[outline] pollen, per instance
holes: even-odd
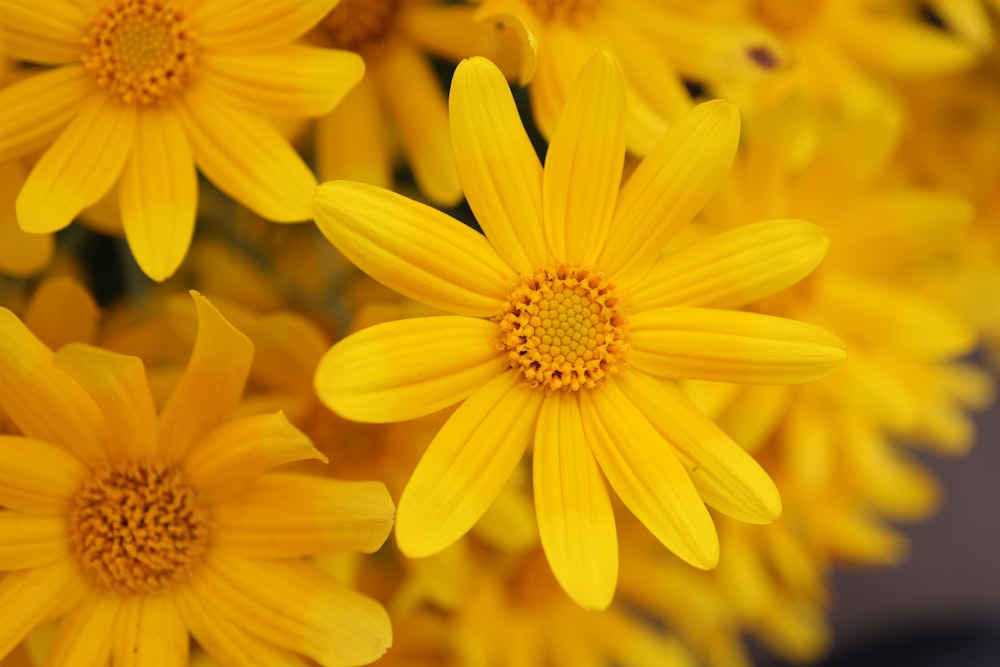
[[[509,304],[499,319],[502,335],[501,347],[509,352],[509,366],[519,372],[531,387],[552,390],[574,391],[600,387],[608,377],[618,371],[626,351],[625,334],[626,320],[620,309],[618,296],[613,285],[607,282],[603,275],[588,268],[561,265],[553,269],[545,269],[522,278],[520,285],[509,295]]]
[[[399,7],[399,0],[341,0],[319,24],[314,32],[317,39],[323,46],[357,52],[364,57],[372,57],[388,35],[392,32]]]
[[[528,4],[535,13],[543,20],[571,20],[579,14],[590,12],[598,5],[599,0],[528,0]]]
[[[193,73],[196,42],[185,11],[166,0],[108,0],[101,5],[93,18],[89,32],[83,41],[84,52],[81,58],[86,69],[91,72],[99,86],[107,90],[111,96],[126,104],[149,105],[159,104],[187,85]]]
[[[198,492],[185,483],[179,470],[161,464],[130,461],[117,461],[96,469],[74,496],[69,517],[69,533],[73,554],[84,572],[91,580],[104,588],[124,593],[146,593],[155,591],[181,580],[206,551],[210,530],[208,515],[198,502]]]

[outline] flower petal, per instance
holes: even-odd
[[[156,594],[126,596],[121,603],[112,634],[112,656],[114,667],[186,667],[189,663],[188,649],[189,645],[187,630],[171,595],[163,592]]]
[[[385,485],[380,482],[356,481],[341,481],[315,476],[285,473],[270,473],[259,478],[247,492],[225,503],[212,506],[212,517],[217,526],[212,536],[220,547],[246,557],[258,559],[293,558],[346,550],[372,553],[382,546],[390,532],[395,508]]]
[[[722,184],[734,157],[739,135],[739,116],[735,106],[723,100],[713,100],[696,106],[677,120],[626,181],[619,194],[607,244],[597,264],[606,275],[615,275],[619,284],[630,284],[647,272],[670,238],[697,213]]]
[[[80,65],[70,65],[34,74],[0,89],[0,159],[7,159],[32,153],[47,147],[77,113],[85,99],[95,91],[95,84],[90,74]]]
[[[311,566],[287,562],[261,562],[215,552],[207,559],[204,569],[191,579],[191,587],[207,609],[251,634],[284,649],[303,653],[326,667],[366,664],[381,656],[391,643],[391,631],[388,614],[377,602],[349,589]]]
[[[297,44],[293,44],[261,53],[206,52],[199,57],[199,64],[203,69],[198,73],[216,89],[223,92],[236,102],[250,109],[280,116],[300,117],[317,116],[329,113],[351,88],[361,80],[365,69],[364,61],[354,52],[318,48]]]
[[[375,325],[349,336],[332,347],[318,364],[315,381],[316,391],[321,401],[342,416],[355,421],[378,423],[402,421],[426,415],[459,402],[494,377],[508,369],[506,355],[497,348],[499,329],[494,322],[459,316],[441,316],[396,321]]]
[[[625,151],[625,94],[623,76],[617,60],[609,52],[602,52],[589,60],[577,77],[555,129],[546,155],[543,179],[543,213],[545,230],[551,252],[560,260],[586,265],[594,263],[605,244],[621,182]]]
[[[17,436],[0,436],[0,505],[23,513],[49,515],[60,515],[66,511],[70,498],[88,474],[87,469],[63,448],[48,442]]]
[[[54,232],[66,226],[85,208],[97,202],[110,189],[121,173],[134,141],[137,112],[134,108],[114,102],[103,91],[94,93],[81,102],[78,112],[30,172],[16,202],[18,220],[25,231],[36,233]]]
[[[46,279],[35,290],[22,318],[25,325],[51,350],[57,350],[67,343],[74,342],[93,343],[96,339],[100,311],[92,296],[86,289],[72,278],[64,277]]]
[[[51,649],[46,658],[46,665],[108,665],[110,660],[113,630],[122,598],[94,590],[76,607],[60,621]]]
[[[316,124],[314,148],[316,155],[317,171],[321,181],[344,179],[358,181],[385,188],[393,187],[393,152],[396,148],[392,144],[378,91],[370,77],[365,77],[349,91],[331,113],[317,120]]]
[[[186,132],[198,167],[218,188],[266,219],[279,222],[308,221],[312,216],[310,205],[316,186],[315,178],[309,168],[284,137],[268,122],[254,114],[226,103],[221,95],[205,84],[191,88],[181,102],[176,105],[178,116]]]
[[[54,365],[52,352],[28,330],[22,322],[8,310],[0,308],[0,407],[24,435],[63,445],[82,460],[89,462],[103,459],[106,455],[101,438],[103,427],[100,411],[89,396],[63,371]]]
[[[191,18],[197,29],[199,45],[209,51],[229,52],[233,51],[254,52],[272,49],[292,42],[318,23],[337,4],[338,0],[211,0],[192,3]]]
[[[532,117],[543,137],[551,137],[560,116],[573,83],[583,67],[596,53],[597,47],[586,40],[579,30],[564,21],[550,21],[544,27],[544,32],[540,34],[543,47],[538,53],[537,68],[530,85]],[[523,13],[512,11],[514,15],[524,17]]]
[[[776,486],[761,466],[742,448],[702,413],[671,381],[655,378],[631,368],[617,379],[623,392],[649,421],[662,437],[672,444],[699,494],[708,505],[738,520],[758,524],[769,523],[781,514],[781,499]]]
[[[0,626],[0,655],[6,655],[30,632],[49,619],[54,611],[70,607],[86,593],[87,585],[77,572],[76,564],[67,558],[45,566],[8,573],[0,581],[0,609],[4,609],[4,621]]]
[[[55,0],[44,3],[26,3],[15,0],[0,0],[0,39],[5,57],[41,64],[62,64],[78,60],[83,50],[82,38],[87,34],[88,18],[78,3],[65,0]]]
[[[37,273],[46,267],[53,257],[55,244],[54,236],[46,234],[29,234],[20,229],[13,204],[25,181],[28,169],[20,160],[12,159],[0,162],[0,171],[4,176],[0,180],[0,240],[0,273],[17,278],[25,278]]]
[[[825,256],[828,242],[821,228],[813,224],[794,220],[777,220],[746,225],[721,233],[660,259],[629,295],[630,308],[635,312],[667,306],[693,306],[719,308],[739,308],[792,286],[811,272]]]
[[[520,273],[529,273],[550,263],[550,256],[543,232],[541,206],[542,166],[522,124],[509,87],[499,70],[488,60],[476,57],[459,63],[454,73],[449,101],[452,143],[456,165],[471,209],[487,237],[503,258]]]
[[[434,554],[456,541],[474,525],[499,493],[517,465],[532,437],[543,394],[527,388],[517,373],[509,372],[496,377],[469,397],[448,420],[428,447],[403,491],[397,510],[396,537],[399,548],[407,557],[416,558]]]
[[[198,315],[199,327],[193,350],[185,371],[160,414],[160,439],[161,454],[169,460],[181,460],[194,443],[230,416],[237,406],[241,397],[252,360],[253,346],[249,339],[229,324],[209,301],[196,292],[192,292]]]
[[[629,322],[629,359],[635,368],[658,376],[754,384],[779,384],[808,382],[825,376],[838,368],[846,358],[843,344],[832,335],[810,324],[756,313],[683,307],[655,309],[636,314]]]
[[[499,256],[484,236],[437,210],[392,192],[360,183],[337,181],[322,184],[317,190],[315,202],[316,223],[330,242],[358,267],[393,290],[427,304],[456,314],[485,317],[498,315],[503,310],[515,274]]]
[[[100,409],[103,416],[105,448],[113,458],[148,459],[155,453],[157,446],[157,431],[156,410],[142,361],[137,357],[122,355],[81,343],[71,343],[55,354],[54,363],[73,377],[80,386],[84,388]]]
[[[534,439],[533,460],[534,497],[541,543],[553,573],[565,591],[581,606],[588,609],[606,609],[610,604],[616,587],[618,571],[618,543],[614,516],[609,496],[584,432],[578,395],[555,391],[547,396],[541,407]]]
[[[69,556],[69,548],[67,536],[67,523],[63,516],[33,516],[14,511],[0,509],[0,570],[18,570],[38,567]]]
[[[585,431],[596,458],[609,483],[625,504],[661,543],[683,560],[696,567],[707,569],[715,567],[719,556],[718,538],[711,518],[691,480],[669,445],[613,380],[597,391],[584,392],[581,397],[581,410]]]
[[[196,172],[190,146],[183,128],[172,111],[161,109],[144,109],[137,119],[135,144],[123,170],[120,186],[121,219],[128,245],[143,272],[152,279],[161,281],[173,274],[185,256],[193,236],[198,194]]]

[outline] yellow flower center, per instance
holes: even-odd
[[[94,76],[98,85],[124,104],[156,105],[184,87],[191,80],[196,43],[185,11],[166,0],[109,0],[100,7],[92,20],[90,30],[84,41],[83,64]]]
[[[528,4],[537,16],[544,20],[570,20],[579,14],[590,11],[598,4],[599,0],[528,0]]]
[[[327,47],[354,51],[366,56],[381,43],[393,28],[399,7],[399,0],[341,0],[318,25],[315,31],[315,35],[320,44]]]
[[[95,582],[106,588],[121,592],[140,593],[155,591],[181,579],[206,551],[210,526],[207,514],[198,502],[198,493],[186,484],[178,470],[161,464],[130,461],[117,461],[96,469],[74,496],[69,518],[69,532],[73,554],[84,572]]]
[[[560,265],[554,269],[545,269],[523,278],[520,285],[509,295],[509,305],[498,321],[503,332],[502,347],[509,351],[509,365],[519,372],[533,388],[570,391],[595,388],[603,384],[607,377],[616,373],[625,348],[625,319],[618,306],[619,299],[612,284],[608,283],[602,274],[587,268]]]

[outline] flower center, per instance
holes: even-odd
[[[399,5],[399,0],[341,0],[316,27],[315,34],[320,44],[327,47],[354,51],[366,56],[390,33],[394,25]]]
[[[576,15],[590,11],[598,4],[599,0],[528,0],[528,4],[538,17],[544,20],[570,20]]]
[[[109,0],[102,5],[92,20],[90,31],[84,39],[83,65],[94,75],[98,85],[125,104],[153,105],[160,102],[185,86],[191,78],[196,43],[185,11],[166,0]]]
[[[545,269],[523,278],[520,285],[509,295],[509,303],[499,322],[503,334],[502,347],[509,351],[509,365],[521,373],[532,387],[566,391],[597,387],[618,371],[620,359],[625,351],[625,318],[617,306],[619,299],[612,284],[606,281],[603,275],[591,269],[561,265],[553,269]]]
[[[197,492],[186,484],[178,470],[161,464],[130,461],[117,461],[96,469],[74,496],[69,518],[70,539],[74,556],[86,574],[103,587],[121,592],[140,593],[155,591],[182,578],[207,549],[210,526],[207,514],[198,502]]]

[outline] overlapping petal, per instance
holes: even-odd
[[[283,46],[300,37],[319,22],[337,4],[338,0],[204,0],[192,3],[191,18],[197,29],[199,44],[208,50],[215,51],[256,52]]]
[[[47,442],[19,436],[0,436],[0,505],[25,513],[57,516],[66,510],[71,496],[87,475],[87,468],[63,448]]]
[[[67,343],[74,342],[93,343],[96,339],[100,311],[92,296],[81,284],[69,277],[58,277],[45,280],[36,288],[22,317],[24,324],[51,350],[57,350]]]
[[[116,619],[122,598],[116,596],[102,595],[92,591],[85,599],[60,621],[48,655],[46,665],[98,665],[107,664],[110,658],[112,641]]]
[[[124,667],[186,667],[189,663],[187,630],[170,593],[161,592],[151,594],[127,596],[122,601],[117,614],[112,635],[111,652],[114,665]]]
[[[45,3],[27,3],[14,0],[0,0],[0,38],[5,56],[41,64],[63,64],[78,59],[83,49],[82,38],[86,34],[88,18],[83,7],[79,4],[68,0],[55,0]]]
[[[62,559],[51,564],[36,568],[8,573],[0,580],[0,609],[4,609],[4,621],[0,626],[0,655],[6,655],[30,632],[49,618],[53,611],[68,608],[84,596],[87,585],[77,572],[76,565],[69,559]]]
[[[14,511],[0,509],[0,571],[19,570],[42,566],[69,555],[66,521],[61,517],[51,516],[34,516]]]
[[[6,86],[0,90],[0,160],[27,154],[48,146],[61,129],[76,115],[82,102],[95,91],[95,86],[91,75],[80,65],[72,65],[38,73]]]

